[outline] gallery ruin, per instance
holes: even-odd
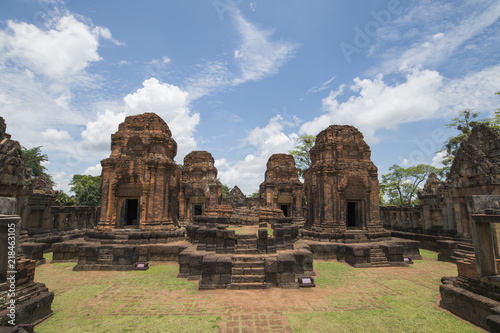
[[[100,212],[94,207],[63,208],[53,205],[55,193],[43,179],[29,181],[19,144],[6,133],[5,121],[0,117],[0,244],[3,248],[9,236],[8,223],[16,224],[17,259],[18,289],[26,291],[26,308],[38,303],[36,312],[26,311],[18,316],[20,325],[32,323],[49,315],[53,294],[42,284],[32,282],[36,263],[43,263],[43,252],[53,251],[53,262],[77,262],[74,270],[100,271],[146,269],[150,262],[173,261],[179,264],[179,277],[199,281],[199,289],[231,289],[300,288],[305,277],[314,277],[314,259],[342,261],[356,268],[407,266],[409,261],[420,259],[419,247],[439,252],[440,259],[457,262],[459,277],[443,279],[441,306],[488,330],[500,324],[500,287],[496,265],[499,255],[497,224],[499,204],[500,140],[496,132],[484,124],[476,127],[460,149],[447,181],[441,181],[431,174],[419,196],[423,205],[416,207],[380,207],[378,171],[371,159],[371,151],[360,132],[351,125],[331,125],[319,133],[310,152],[311,166],[305,172],[302,184],[292,155],[278,154],[270,156],[257,198],[247,198],[236,185],[224,199],[213,156],[208,151],[194,151],[186,155],[182,165],[176,165],[177,144],[164,120],[152,112],[127,117],[111,137],[111,155],[103,160],[101,180],[102,198]],[[6,326],[8,310],[7,253],[0,252],[0,325]],[[471,301],[479,311],[465,311]],[[246,226],[248,231],[240,233],[237,226]]]

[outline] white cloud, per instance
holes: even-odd
[[[266,168],[267,161],[272,154],[279,153],[286,153],[295,147],[298,135],[296,133],[286,134],[284,132],[285,127],[291,127],[295,125],[287,122],[279,115],[270,119],[269,123],[263,128],[257,127],[250,131],[244,141],[245,147],[252,146],[256,149],[254,152],[246,155],[244,159],[233,164],[229,163],[225,158],[216,161],[216,166],[219,171],[219,176],[222,182],[230,187],[237,185],[242,191],[248,195],[256,191],[263,180]]]
[[[234,53],[234,58],[241,70],[240,76],[234,79],[234,84],[239,84],[248,81],[252,81],[259,80],[265,77],[276,74],[281,66],[292,56],[298,45],[283,41],[272,41],[271,38],[273,32],[269,30],[262,30],[252,24],[243,17],[239,11],[236,11],[234,17],[237,28],[241,36],[241,43],[238,49]]]
[[[389,26],[382,29],[381,34],[378,34],[378,43],[371,50],[380,49],[383,43],[387,43],[389,47],[382,55],[388,60],[382,65],[372,69],[370,73],[378,72],[382,69],[385,73],[395,71],[401,68],[410,68],[416,66],[424,66],[428,68],[434,68],[447,60],[465,43],[484,32],[488,28],[494,26],[500,17],[500,3],[496,1],[462,1],[461,4],[423,1],[413,3],[410,10],[404,15],[395,19]],[[407,47],[409,43],[411,47]]]
[[[87,122],[85,130],[82,131],[81,135],[83,139],[82,145],[86,149],[96,151],[109,151],[111,142],[111,134],[115,133],[118,129],[118,125],[125,120],[125,112],[120,112],[116,113],[107,109],[102,113],[98,113],[96,121]]]
[[[52,129],[48,129],[41,133],[41,134],[44,139],[52,141],[67,140],[71,140],[71,136],[70,135],[67,131],[61,130]]]
[[[444,166],[444,164],[442,163],[447,156],[447,152],[446,151],[442,151],[437,153],[436,154],[432,159],[432,161],[431,165],[438,168],[443,168]]]
[[[256,81],[277,74],[280,68],[292,57],[298,46],[292,43],[280,40],[272,40],[273,31],[260,29],[255,25],[244,18],[241,13],[235,8],[231,13],[240,36],[239,44],[237,49],[233,51],[233,61],[222,60],[208,61],[201,65],[197,74],[187,79],[186,88],[190,95],[190,99],[194,100],[204,95],[233,86],[241,84],[250,81]],[[238,72],[231,71],[228,63],[236,65]]]
[[[99,38],[112,39],[111,35],[108,29],[100,27],[93,28],[78,20],[72,15],[68,15],[51,22],[43,29],[29,23],[8,21],[6,30],[0,31],[0,60],[3,64],[9,61],[50,78],[63,79],[83,71],[90,63],[102,60],[97,51],[99,44]]]
[[[57,190],[62,191],[68,194],[70,191],[71,187],[69,184],[73,177],[73,174],[69,174],[63,171],[59,172],[51,172],[51,175],[53,180],[56,185],[54,186],[54,190]]]
[[[100,176],[102,171],[102,167],[100,163],[99,163],[94,166],[89,167],[82,173],[85,175],[96,176]]]
[[[404,82],[393,85],[386,84],[382,75],[378,75],[374,80],[356,78],[350,89],[357,94],[351,96],[344,102],[339,102],[339,98],[344,92],[343,84],[337,91],[332,91],[322,102],[325,113],[302,125],[299,133],[316,134],[331,124],[347,124],[357,126],[363,133],[368,143],[373,144],[378,142],[375,132],[379,129],[395,129],[399,124],[422,120],[448,116],[464,108],[475,108],[479,111],[484,110],[493,110],[495,89],[500,85],[500,65],[454,80],[445,79],[438,71],[414,68],[404,73]]]
[[[127,110],[127,114],[138,114],[146,112],[154,112],[164,119],[171,131],[174,139],[177,143],[178,147],[177,159],[182,160],[184,156],[196,148],[197,143],[194,137],[195,130],[200,120],[200,114],[191,112],[189,108],[189,94],[178,87],[167,83],[162,83],[154,78],[143,81],[143,87],[131,94],[127,95],[124,99]]]

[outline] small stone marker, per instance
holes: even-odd
[[[299,277],[298,279],[299,287],[314,287],[317,285],[314,283],[314,279],[311,277]]]
[[[149,269],[149,263],[147,262],[145,263],[136,263],[134,270],[145,270]]]

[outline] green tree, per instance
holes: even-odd
[[[389,168],[390,172],[382,176],[382,182],[380,185],[381,193],[389,198],[389,204],[393,205],[410,206],[415,204],[414,200],[422,182],[425,181],[430,172],[434,172],[439,177],[444,177],[444,168],[440,169],[426,164],[421,164],[404,168],[396,164],[395,164]]]
[[[61,190],[62,191],[57,191],[56,200],[55,199],[55,204],[61,206],[72,206],[76,205],[76,201],[74,197],[71,197],[69,196]]]
[[[258,198],[259,194],[258,192],[255,192],[251,194],[250,197],[253,198]]]
[[[26,166],[29,170],[31,176],[34,177],[45,175],[51,184],[51,185],[55,185],[50,175],[46,173],[47,170],[43,163],[48,161],[48,158],[46,154],[42,154],[41,150],[42,146],[39,146],[28,149],[22,146],[22,152],[26,162]]]
[[[225,199],[226,199],[228,194],[229,194],[230,190],[228,186],[226,184],[222,184],[222,198]]]
[[[315,142],[316,137],[311,135],[300,135],[297,140],[297,144],[294,150],[290,150],[288,153],[294,156],[296,166],[300,177],[302,177],[306,169],[310,167],[311,163],[309,152],[313,146]]]
[[[101,197],[100,176],[80,175],[74,175],[72,181],[70,182],[71,190],[75,193],[76,205],[95,206],[99,206],[101,203]]]
[[[480,113],[475,112],[471,109],[466,109],[459,113],[458,117],[451,119],[451,123],[445,125],[449,128],[454,128],[460,132],[457,136],[451,137],[447,139],[444,143],[443,147],[441,151],[446,151],[447,155],[443,162],[444,165],[451,165],[456,154],[459,148],[462,141],[468,137],[473,127],[479,124],[487,122],[483,118],[482,120],[478,119]]]

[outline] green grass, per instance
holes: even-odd
[[[220,317],[211,315],[196,316],[179,314],[170,317],[167,308],[175,309],[175,302],[158,302],[154,304],[149,302],[159,293],[171,292],[187,298],[196,291],[196,283],[176,278],[179,268],[175,265],[162,265],[154,266],[146,271],[108,272],[76,272],[72,270],[76,263],[43,264],[37,268],[37,280],[45,282],[56,295],[55,300],[52,305],[53,315],[36,328],[36,333],[53,332],[207,332],[216,331]],[[90,274],[94,274],[92,279],[85,278]],[[45,254],[47,260],[50,254]]]
[[[438,258],[438,253],[436,252],[431,251],[422,249],[420,249],[420,253],[423,258],[429,259],[433,259],[437,260]]]
[[[422,260],[407,268],[409,279],[388,275],[381,278],[369,269],[355,269],[344,263],[322,261],[313,263],[320,275],[314,279],[319,288],[330,289],[335,288],[343,291],[338,296],[329,300],[329,308],[337,311],[301,313],[288,313],[286,316],[294,332],[451,332],[478,332],[477,328],[440,310],[435,304],[439,298],[440,276],[451,275],[456,275],[456,267],[447,263]],[[429,280],[422,284],[417,277],[411,282],[411,271],[422,270],[429,271]],[[433,259],[438,255],[431,251],[421,250],[422,257]],[[349,286],[355,286],[354,290],[345,287]]]
[[[44,253],[43,256],[47,263],[50,263],[51,260],[52,262],[53,258],[53,252],[47,252],[49,253]]]
[[[228,316],[245,314],[245,304],[255,302],[254,296],[269,297],[269,303],[273,303],[275,295],[282,295],[278,303],[283,315],[294,332],[478,332],[477,328],[439,309],[436,305],[439,299],[440,277],[456,275],[456,266],[449,263],[436,261],[436,252],[420,250],[424,260],[416,261],[413,266],[385,269],[356,269],[346,264],[333,261],[315,261],[316,289],[300,290],[265,291],[268,296],[259,293],[235,291],[199,292],[195,282],[177,278],[178,268],[176,264],[156,264],[146,271],[110,272],[76,272],[72,270],[76,263],[47,264],[37,267],[36,280],[47,284],[48,288],[56,294],[52,307],[54,315],[36,327],[36,333],[55,332],[217,332],[219,327],[224,327]],[[314,292],[317,301],[308,301],[307,307],[283,306],[288,298],[306,298]],[[239,293],[240,303],[230,303],[226,297],[235,292]],[[266,301],[259,301],[260,306],[266,306]],[[45,254],[48,260],[51,254]],[[264,317],[270,313],[263,312]]]

